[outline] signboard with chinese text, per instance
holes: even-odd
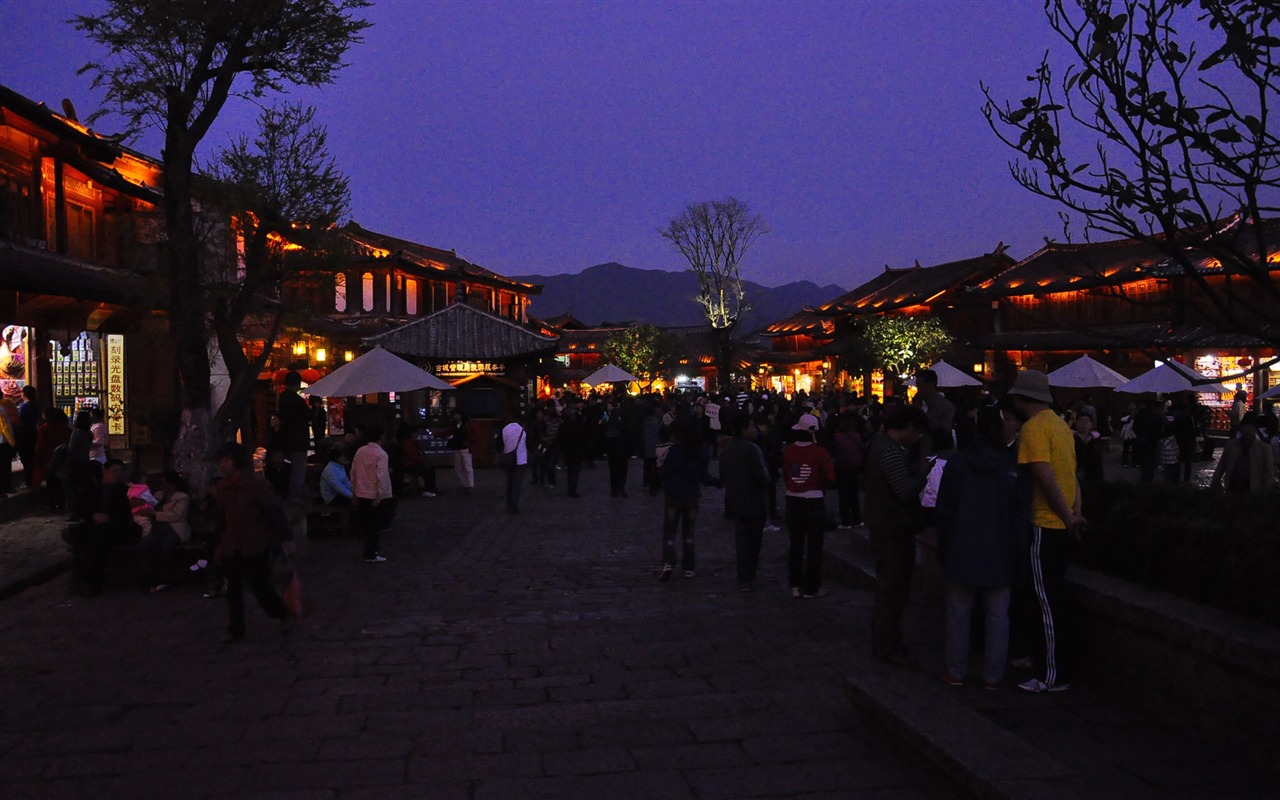
[[[465,377],[479,374],[496,375],[505,375],[505,365],[500,362],[460,360],[435,363],[434,366],[428,363],[420,364],[421,368],[440,377]]]
[[[106,337],[106,373],[107,377],[106,396],[106,420],[109,435],[125,435],[125,383],[124,360],[124,336],[119,334],[110,334]]]

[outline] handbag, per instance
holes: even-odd
[[[296,619],[303,619],[309,614],[312,607],[311,599],[304,589],[299,573],[295,568],[285,588],[282,599],[290,614]]]
[[[515,446],[509,451],[500,452],[496,458],[497,465],[503,469],[509,471],[514,469],[517,465],[517,454],[520,444],[523,440],[524,436],[524,431],[522,430]]]

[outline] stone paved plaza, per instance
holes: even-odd
[[[856,711],[845,695],[843,676],[853,653],[865,651],[870,593],[833,582],[825,599],[792,600],[785,585],[784,534],[767,534],[764,561],[768,575],[754,594],[735,587],[731,528],[720,515],[721,492],[706,490],[700,520],[697,577],[661,585],[656,578],[662,500],[642,492],[633,462],[630,499],[608,498],[604,465],[583,474],[586,497],[567,499],[564,488],[527,487],[522,516],[505,514],[498,471],[482,471],[476,495],[460,496],[453,475],[440,470],[441,497],[405,500],[384,546],[387,564],[364,564],[354,538],[326,538],[305,543],[301,564],[316,610],[290,634],[282,634],[248,598],[249,635],[242,643],[224,645],[225,601],[204,599],[196,582],[153,596],[134,585],[133,564],[119,561],[103,597],[72,596],[63,576],[0,602],[0,798],[664,798],[808,797],[915,798],[955,796],[956,790]]]

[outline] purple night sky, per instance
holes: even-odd
[[[687,265],[656,231],[689,202],[736,196],[753,204],[771,227],[745,260],[742,276],[770,286],[802,279],[853,287],[890,265],[932,264],[980,255],[1004,241],[1019,259],[1062,232],[1055,205],[1022,191],[1007,173],[1008,151],[994,138],[981,114],[980,80],[992,84],[998,97],[1020,98],[1028,86],[1024,79],[1053,41],[1038,2],[564,2],[421,2],[381,0],[365,13],[374,24],[331,86],[292,94],[314,104],[353,190],[351,217],[371,229],[447,249],[502,274],[561,274],[611,260],[644,269],[680,270]],[[94,53],[66,20],[99,4],[66,0],[7,0],[0,7],[0,83],[56,109],[70,96],[83,119],[102,99],[76,71]],[[251,132],[256,108],[234,99],[200,150],[205,159],[234,134]],[[158,157],[160,138],[152,132],[133,145]],[[94,127],[105,134],[120,128],[107,118]]]

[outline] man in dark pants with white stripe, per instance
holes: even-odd
[[[1033,480],[1031,569],[1035,611],[1030,640],[1034,648],[1033,663],[1038,675],[1018,685],[1021,689],[1031,692],[1055,692],[1069,689],[1068,672],[1070,654],[1068,626],[1064,624],[1064,575],[1070,550],[1087,523],[1080,511],[1081,498],[1076,475],[1075,445],[1070,427],[1050,408],[1053,401],[1046,373],[1030,370],[1020,372],[1008,393],[1018,414],[1026,420],[1020,432],[1018,462],[1028,468]]]

